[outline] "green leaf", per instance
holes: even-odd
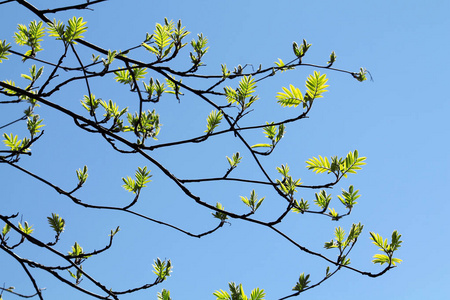
[[[115,75],[117,75],[113,78],[118,82],[124,84],[128,84],[132,85],[134,84],[133,75],[136,82],[144,78],[147,73],[147,69],[145,68],[139,68],[134,65],[129,69],[131,70],[125,69],[118,69],[120,70],[114,72]]]
[[[221,64],[222,76],[223,79],[228,78],[231,73],[232,72],[228,70],[226,65],[225,64]]]
[[[281,167],[278,167],[276,168],[278,173],[279,173],[284,177],[289,177],[289,172],[290,170],[287,164],[285,165],[281,165]]]
[[[215,128],[218,127],[223,117],[223,115],[221,111],[218,111],[214,110],[208,115],[207,120],[207,130],[206,130],[203,132],[212,133]]]
[[[241,109],[243,111],[251,106],[252,103],[258,99],[258,97],[252,94],[255,92],[256,84],[255,80],[251,76],[243,76],[240,81],[239,86],[236,90],[230,87],[225,87],[224,90],[228,103],[237,104]]]
[[[332,66],[334,62],[335,62],[337,57],[334,51],[332,51],[331,55],[330,53],[330,58],[328,62],[327,61],[328,67]]]
[[[291,66],[286,66],[283,61],[279,58],[277,63],[277,61],[274,62],[277,67],[282,71],[280,72],[284,72],[288,70],[292,70],[296,68]]]
[[[250,296],[250,300],[264,300],[265,294],[264,290],[262,289],[257,288],[253,289]]]
[[[326,74],[320,75],[320,72],[314,71],[314,74],[309,76],[307,79],[306,83],[306,87],[307,89],[306,93],[308,97],[307,100],[309,101],[313,101],[314,99],[323,97],[322,94],[328,90],[324,89],[330,86],[325,83],[329,80],[326,78]]]
[[[293,288],[292,290],[301,292],[302,291],[307,287],[310,282],[309,280],[310,274],[304,275],[306,274],[302,273],[299,278],[299,280]]]
[[[178,95],[182,95],[184,94],[180,92],[180,87],[178,83],[182,83],[182,79],[178,80],[176,80],[174,76],[169,75],[172,80],[171,80],[167,78],[165,79],[168,87],[171,89],[164,92],[171,94]]]
[[[18,226],[21,231],[26,234],[29,235],[34,231],[34,228],[33,230],[31,225],[30,227],[27,221],[25,221],[23,226],[19,221],[19,226]]]
[[[77,177],[79,182],[78,184],[81,185],[85,183],[87,179],[88,175],[87,170],[88,172],[88,169],[86,165],[82,168],[84,169],[80,169],[76,170]]]
[[[10,136],[5,133],[4,132],[3,136],[5,139],[3,141],[6,146],[9,147],[11,151],[19,151],[21,150],[22,140],[19,140],[17,135],[12,136],[14,135],[11,132]]]
[[[353,77],[359,81],[359,82],[363,82],[363,81],[367,80],[367,78],[366,74],[368,73],[366,69],[364,68],[360,68],[360,71],[357,73],[352,73]]]
[[[47,23],[48,27],[47,26],[47,31],[49,35],[49,36],[56,37],[56,40],[61,40],[65,41],[65,25],[60,21],[58,20],[57,22],[55,19],[51,22]]]
[[[190,32],[184,31],[184,27],[181,27],[181,23],[179,22],[179,26],[175,31],[173,21],[169,22],[166,18],[164,25],[157,23],[155,27],[154,34],[150,35],[147,34],[146,40],[141,44],[145,49],[152,53],[156,55],[158,60],[160,60],[166,57],[170,54],[172,50],[175,45],[175,41],[179,45],[178,49],[185,45],[181,45],[181,39],[186,36]],[[148,44],[146,43],[154,43],[155,47]]]
[[[272,147],[272,145],[268,144],[254,144],[256,145],[252,145],[251,148],[266,147]]]
[[[382,265],[385,263],[389,264],[390,259],[389,258],[387,255],[379,254],[375,254],[374,257],[375,258],[371,261],[375,264],[378,263]]]
[[[2,236],[5,237],[7,233],[8,234],[9,233],[11,228],[9,224],[5,224],[5,225],[2,230]]]
[[[335,221],[339,220],[339,218],[340,218],[338,213],[336,212],[334,208],[329,208],[330,214],[332,218],[332,220],[336,220]]]
[[[228,217],[225,213],[218,211],[215,212],[211,214],[216,218],[221,219],[219,220],[223,221],[225,220],[229,218]],[[217,202],[216,204],[216,208],[220,210],[224,210],[224,208],[221,203]]]
[[[135,193],[137,191],[136,184],[135,180],[128,176],[126,177],[128,178],[122,178],[122,179],[124,183],[123,188],[128,191],[131,192]]]
[[[170,291],[163,289],[160,294],[158,291],[157,296],[158,300],[171,300],[172,298],[170,296]]]
[[[229,163],[231,168],[235,168],[240,162],[242,158],[239,152],[237,152],[232,155],[232,158],[229,158],[227,155],[226,157]]]
[[[146,183],[151,182],[150,177],[151,179],[152,175],[150,175],[150,170],[147,171],[147,167],[142,168],[138,167],[138,169],[135,174],[136,179],[130,178],[132,177],[127,176],[127,178],[122,178],[122,179],[124,183],[123,188],[128,191],[136,194],[137,193],[144,187],[146,187]]]
[[[278,99],[277,102],[278,103],[283,107],[297,107],[299,104],[304,103],[304,99],[302,94],[300,90],[292,85],[289,86],[290,90],[284,87],[282,87],[284,93],[279,91],[276,97]]]
[[[331,200],[331,195],[332,194],[328,195],[325,190],[321,190],[319,193],[315,193],[315,197],[316,199],[314,201],[316,205],[317,205],[324,210],[327,208]]]
[[[64,41],[73,44],[77,44],[74,40],[83,38],[82,34],[87,31],[87,26],[85,26],[87,22],[83,22],[83,18],[81,17],[77,18],[74,16],[73,18],[68,20],[68,24],[67,28],[64,33]]]
[[[61,234],[64,230],[65,224],[65,220],[63,219],[57,214],[52,213],[52,215],[51,217],[47,217],[50,227],[55,231],[57,235]]]
[[[215,291],[213,294],[213,296],[217,297],[216,300],[232,300],[232,299],[228,293],[228,292],[221,290],[219,291]]]
[[[14,35],[16,43],[19,45],[29,46],[31,49],[26,52],[24,56],[29,56],[34,57],[36,53],[42,50],[40,43],[42,41],[42,37],[46,34],[44,32],[43,21],[36,22],[38,21],[31,21],[28,27],[19,23],[18,28],[17,26],[18,31]],[[23,57],[23,62],[29,58],[27,57]]]
[[[302,213],[302,214],[308,210],[309,208],[309,204],[307,200],[305,201],[302,197],[300,202],[299,203],[296,199],[294,202],[294,205],[292,209],[291,210],[297,213]]]
[[[151,179],[152,175],[150,175],[150,170],[147,171],[147,167],[146,166],[143,168],[138,167],[138,169],[135,174],[136,178],[136,185],[139,190],[144,187],[146,187],[146,185],[144,184],[151,182],[150,177]]]
[[[169,277],[171,272],[172,272],[172,268],[171,261],[169,260],[162,260],[158,258],[154,261],[153,268],[153,273],[157,275],[158,277],[158,281],[161,282],[168,278]]]
[[[383,238],[378,234],[370,232],[372,242],[380,248],[379,250],[383,251],[386,254],[378,254],[374,255],[375,260],[371,261],[376,264],[377,263],[383,264],[386,263],[394,265],[398,263],[402,262],[402,260],[397,258],[392,258],[393,254],[400,246],[402,242],[400,239],[401,235],[399,235],[397,231],[393,231],[392,238],[390,245],[387,240],[388,239],[383,240]]]
[[[95,114],[95,110],[97,109],[101,99],[96,99],[95,95],[91,94],[90,95],[90,96],[85,95],[83,96],[83,100],[80,100],[81,103],[84,108],[89,112],[91,116],[94,116]]]
[[[311,170],[317,174],[326,172],[329,173],[331,172],[331,165],[327,157],[322,158],[319,154],[319,158],[314,157],[306,161],[307,167],[310,171]]]
[[[361,169],[361,166],[367,164],[364,162],[366,159],[366,157],[359,157],[359,154],[357,150],[353,152],[350,151],[347,155],[345,159],[340,165],[340,169],[344,177],[347,177],[347,173],[351,173],[356,174],[356,171]]]
[[[126,132],[131,131],[135,133],[138,137],[144,140],[150,137],[155,140],[160,131],[159,115],[153,109],[152,111],[148,110],[147,112],[143,111],[140,116],[136,112],[133,116],[128,112],[127,119],[131,126],[124,126],[123,129]]]
[[[336,228],[335,229],[335,235],[336,241],[341,245],[344,240],[345,236],[345,232],[340,226]]]
[[[68,252],[69,256],[74,257],[80,256],[80,255],[84,254],[83,248],[82,248],[76,241],[72,247],[71,246],[71,251]]]
[[[33,117],[32,118],[28,117],[27,120],[27,127],[32,137],[36,135],[36,134],[40,132],[40,128],[41,128],[46,125],[41,124],[43,120],[44,119],[39,119],[39,115],[33,115]]]
[[[7,60],[8,58],[7,56],[11,54],[9,51],[11,48],[10,44],[8,43],[7,45],[6,40],[1,40],[0,43],[0,62],[1,64],[3,60]]]
[[[265,197],[262,198],[258,200],[255,190],[252,190],[251,195],[250,193],[250,198],[244,197],[245,196],[240,196],[242,202],[252,209],[250,210],[253,212],[254,212],[259,208],[263,201],[264,201]]]
[[[346,206],[346,208],[350,209],[355,205],[358,203],[355,200],[359,198],[362,195],[358,195],[359,190],[354,191],[354,189],[353,185],[350,185],[348,192],[343,189],[342,190],[342,196],[338,195],[338,197],[340,200],[342,204]]]

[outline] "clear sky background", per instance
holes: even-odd
[[[367,158],[367,165],[356,175],[351,175],[329,192],[334,196],[353,183],[362,195],[352,214],[337,224],[323,217],[292,214],[280,228],[289,232],[303,245],[333,257],[333,251],[323,249],[323,243],[333,238],[333,228],[339,225],[348,231],[352,223],[362,222],[366,227],[353,252],[352,266],[375,273],[383,269],[370,262],[377,249],[369,239],[369,230],[387,237],[397,229],[405,242],[396,255],[404,262],[383,276],[373,279],[345,270],[320,286],[299,296],[303,299],[443,299],[448,298],[449,197],[446,188],[449,183],[449,96],[446,90],[450,43],[450,2],[444,0],[412,1],[112,1],[94,5],[95,11],[73,11],[56,17],[65,21],[73,16],[83,16],[90,27],[84,38],[106,49],[125,49],[139,44],[164,18],[182,21],[191,34],[189,41],[201,32],[209,39],[209,51],[205,58],[207,66],[199,72],[219,74],[222,62],[230,68],[240,64],[271,66],[279,58],[286,62],[293,59],[292,42],[306,39],[312,46],[303,62],[325,64],[332,50],[338,55],[335,67],[357,72],[362,66],[369,70],[373,80],[360,83],[345,74],[328,72],[330,91],[316,102],[309,119],[287,127],[286,135],[271,157],[261,160],[276,178],[275,167],[288,162],[294,177],[301,177],[304,184],[318,184],[332,180],[325,175],[314,175],[305,168],[305,161],[314,156],[343,156],[356,149]],[[18,212],[34,226],[36,235],[44,239],[51,239],[53,234],[46,224],[46,217],[55,211],[67,220],[67,226],[59,249],[66,253],[76,239],[87,251],[100,248],[107,243],[109,230],[120,224],[121,229],[111,250],[85,263],[84,268],[100,279],[118,289],[126,289],[154,280],[150,267],[155,257],[170,258],[175,266],[172,277],[158,287],[122,299],[156,299],[156,293],[163,288],[170,289],[173,299],[214,299],[212,292],[227,288],[228,281],[242,282],[246,291],[259,287],[266,290],[268,300],[288,295],[302,272],[311,273],[312,282],[321,278],[327,265],[320,260],[304,254],[265,228],[234,220],[215,234],[197,240],[159,225],[114,212],[88,210],[72,206],[66,198],[6,165],[2,165],[0,171],[0,213],[6,215]],[[132,175],[138,166],[148,165],[154,175],[136,210],[196,233],[209,230],[217,224],[208,210],[198,207],[171,183],[166,181],[156,167],[138,158],[115,154],[107,144],[86,133],[79,134],[71,120],[43,107],[36,111],[45,119],[45,135],[33,149],[33,156],[23,158],[19,164],[68,189],[76,185],[75,170],[86,164],[90,168],[87,185],[76,195],[88,202],[122,205],[132,197],[121,188],[121,177]],[[236,177],[253,176],[250,156],[229,138],[216,138],[204,144],[156,151],[151,154],[180,178],[222,176],[227,168],[226,156],[241,150],[244,164],[234,171]],[[203,132],[210,109],[194,96],[187,94],[179,102],[169,96],[156,106],[163,124],[159,142],[196,136]],[[283,86],[295,85],[304,91],[304,80],[315,68],[301,67],[258,84],[259,101],[246,124],[279,120],[296,114],[276,107],[275,95]],[[267,199],[261,208],[261,219],[268,219],[275,214],[280,200],[269,190],[244,184],[212,185],[191,187],[208,203],[222,202],[226,208],[244,209],[238,195],[248,196],[252,188]],[[0,40],[12,41],[17,23],[28,24],[34,17],[14,2],[0,6]],[[20,267],[5,254],[0,253],[0,285],[14,285],[18,292],[32,292],[32,287]],[[133,105],[134,96],[111,79],[94,87],[96,97],[118,101],[121,106]],[[80,299],[80,294],[63,287],[46,275],[35,273],[47,299]],[[86,92],[74,85],[52,98],[56,103],[82,112],[79,101]],[[18,76],[29,68],[29,64],[18,64],[16,59],[0,64],[0,80],[13,79],[18,85],[25,84]],[[11,109],[3,104],[0,108],[0,126],[21,116],[22,106]],[[57,264],[36,249],[20,250],[21,255],[47,259],[50,264]],[[52,8],[57,1],[33,1],[38,8]],[[264,142],[262,131],[255,131],[250,139],[254,143]],[[301,191],[303,198],[313,200],[314,191]],[[18,134],[22,124],[7,129]],[[331,206],[342,210],[336,198]],[[45,50],[42,57],[56,55]],[[5,293],[3,299],[15,299]],[[188,50],[183,56],[188,62]]]

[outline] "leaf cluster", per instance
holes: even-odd
[[[6,40],[0,40],[0,63],[2,63],[2,60],[7,60],[8,58],[7,56],[11,54],[9,51],[11,48],[11,47],[10,43],[6,43]]]
[[[163,289],[162,291],[157,293],[157,299],[160,300],[172,300],[172,298],[170,296],[170,291]]]
[[[255,190],[252,190],[249,198],[242,196],[240,196],[242,202],[249,207],[250,207],[252,213],[256,212],[256,211],[260,206],[264,200],[266,198],[264,197],[258,200],[257,194],[256,194]]]
[[[139,115],[137,112],[133,115],[128,112],[127,117],[130,126],[124,126],[123,131],[127,132],[131,131],[135,133],[138,138],[140,138],[137,143],[143,143],[146,138],[152,138],[156,140],[160,130],[159,114],[157,114],[154,109],[153,111],[147,110],[149,111],[143,112]]]
[[[253,94],[256,88],[256,83],[253,77],[251,75],[247,76],[243,76],[240,81],[237,89],[236,90],[228,86],[224,88],[224,90],[228,103],[237,104],[242,112],[250,107],[252,103],[259,99],[258,96],[254,95]]]
[[[209,47],[206,47],[208,39],[202,35],[204,34],[198,34],[197,37],[197,41],[193,39],[191,42],[191,47],[192,45],[195,54],[194,55],[191,51],[190,54],[191,62],[193,63],[194,67],[197,67],[202,65],[203,64],[201,61],[202,57],[206,54]]]
[[[296,56],[300,59],[304,56],[311,46],[311,44],[308,44],[304,38],[302,42],[303,43],[299,46],[296,42],[293,42],[293,49],[295,56]]]
[[[172,20],[171,21],[165,20],[164,25],[157,23],[153,34],[147,34],[145,41],[141,45],[148,51],[156,55],[158,62],[167,57],[168,57],[173,48],[177,52],[188,43],[182,43],[182,39],[187,36],[190,32],[186,31],[184,27],[181,25],[181,21],[179,20],[176,27]]]
[[[269,125],[263,128],[263,131],[265,135],[265,137],[271,140],[271,144],[264,144],[264,143],[252,145],[251,148],[265,147],[270,148],[273,150],[278,143],[284,135],[285,133],[285,125],[283,124],[278,125],[278,129],[272,122],[271,124],[267,123],[265,123]]]
[[[143,67],[138,67],[135,65],[128,69],[123,69],[121,68],[113,73],[116,75],[114,79],[118,82],[124,84],[129,84],[133,90],[135,86],[134,83],[144,78],[147,73],[147,68]]]
[[[319,158],[314,157],[306,161],[307,167],[310,171],[311,170],[317,174],[326,172],[335,174],[337,178],[343,177],[347,177],[347,174],[350,173],[356,174],[356,171],[361,169],[361,166],[367,164],[364,162],[366,159],[366,157],[359,157],[359,154],[357,150],[353,152],[349,152],[345,158],[338,158],[337,156],[331,157],[331,163],[327,157],[323,157],[319,155]]]
[[[301,179],[294,180],[291,175],[288,174],[290,170],[287,164],[276,168],[278,172],[279,173],[283,176],[282,180],[277,179],[276,181],[279,188],[284,194],[291,197],[291,199],[296,191],[297,193],[297,186],[301,185]]]
[[[289,86],[289,89],[282,86],[283,92],[278,92],[276,97],[279,104],[283,107],[296,107],[301,104],[303,104],[303,108],[307,108],[311,107],[312,103],[315,99],[323,97],[322,94],[327,91],[326,88],[330,85],[326,85],[327,81],[326,74],[320,74],[320,72],[314,71],[314,73],[309,76],[306,81],[306,92],[304,96],[299,89],[292,85]]]
[[[52,213],[51,217],[47,217],[48,222],[51,228],[56,232],[57,236],[58,236],[64,231],[65,225],[65,220],[58,215],[59,214]]]
[[[167,279],[172,271],[172,265],[170,260],[162,260],[158,258],[154,261],[153,268],[153,273],[157,275],[158,279],[156,281],[161,282]]]
[[[343,255],[344,250],[345,251],[347,247],[351,247],[357,240],[363,229],[364,225],[359,223],[357,224],[353,224],[347,237],[344,230],[340,226],[335,229],[335,238],[330,241],[324,244],[324,248],[329,249],[335,248],[339,249],[340,253],[340,259],[339,263],[346,265],[350,264],[350,259],[346,258],[342,259]]]
[[[30,140],[26,137],[22,139],[18,139],[18,136],[11,133],[10,135],[4,133],[3,136],[5,139],[3,141],[6,146],[10,148],[10,151],[15,152],[26,152],[30,149],[28,149],[30,142]]]
[[[310,274],[304,275],[306,274],[302,273],[299,278],[299,279],[295,285],[295,286],[291,289],[295,291],[302,292],[306,287],[307,289],[309,282],[310,284],[309,276],[310,278]]]
[[[227,160],[230,165],[231,168],[235,168],[240,162],[242,158],[239,152],[237,152],[232,155],[232,158],[230,158],[227,156],[226,155]]]
[[[133,193],[138,194],[143,187],[146,187],[146,183],[147,183],[151,182],[150,177],[151,179],[152,175],[150,175],[150,170],[147,171],[147,167],[146,166],[142,168],[138,167],[138,169],[135,173],[135,179],[134,179],[129,176],[126,177],[128,178],[122,178],[122,179],[124,183],[123,188],[128,191]]]
[[[88,22],[83,22],[83,18],[81,17],[78,18],[74,16],[73,18],[68,20],[68,25],[66,26],[63,22],[54,20],[48,23],[48,27],[47,30],[50,36],[56,37],[57,40],[62,40],[66,44],[77,44],[75,40],[80,39],[85,36],[81,35],[87,31],[87,26],[85,26]]]
[[[219,211],[215,211],[215,212],[211,214],[216,218],[222,221],[224,221],[229,218],[228,217],[226,213]],[[224,210],[224,206],[221,203],[217,202],[216,204],[216,208],[223,211]]]
[[[217,126],[218,127],[223,117],[223,115],[221,111],[214,110],[208,115],[207,120],[207,130],[203,131],[207,133],[207,134],[211,134],[214,130]]]
[[[229,285],[230,294],[226,291],[220,290],[221,291],[216,291],[212,294],[216,297],[216,300],[264,300],[265,294],[264,290],[262,289],[256,288],[252,290],[250,297],[246,296],[244,292],[244,290],[242,284],[237,285],[233,282],[230,282]]]
[[[402,241],[400,240],[401,236],[396,230],[392,232],[391,241],[389,244],[387,239],[383,239],[380,235],[372,232],[370,232],[371,238],[374,244],[378,246],[380,251],[384,252],[384,254],[375,254],[374,257],[373,263],[382,265],[386,262],[389,266],[393,265],[394,266],[398,263],[402,263],[402,260],[398,258],[394,258],[393,255],[396,250],[401,247]]]
[[[293,70],[296,68],[292,66],[286,66],[282,59],[279,58],[277,63],[277,61],[274,62],[277,67],[282,71],[280,72],[284,72],[288,70]]]
[[[31,49],[25,52],[24,56],[22,60],[24,61],[28,59],[28,57],[35,57],[36,53],[43,50],[41,47],[42,37],[45,36],[43,22],[31,21],[28,27],[20,23],[17,28],[19,32],[15,32],[14,36],[15,40],[18,45],[25,45],[30,47]]]

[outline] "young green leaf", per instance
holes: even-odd
[[[55,231],[57,235],[61,234],[64,230],[65,224],[65,220],[63,219],[57,214],[52,213],[52,215],[51,217],[47,217],[50,227]]]
[[[306,161],[307,167],[310,171],[311,170],[317,174],[326,172],[330,173],[331,171],[331,165],[327,157],[322,158],[319,154],[319,158],[314,157]]]
[[[76,170],[77,177],[79,182],[78,184],[81,185],[85,183],[87,179],[88,175],[87,170],[88,172],[88,169],[86,165],[82,168],[84,169],[80,169]]]
[[[334,51],[332,51],[331,55],[330,53],[330,58],[328,62],[327,61],[328,66],[326,67],[331,67],[336,60],[337,57]]]
[[[322,94],[327,91],[326,88],[330,85],[326,85],[326,82],[329,80],[326,78],[326,74],[320,75],[320,72],[314,71],[314,74],[309,76],[307,79],[306,84],[307,92],[306,90],[307,100],[309,101],[313,101],[314,99],[323,97]]]
[[[302,291],[307,287],[310,282],[309,280],[310,274],[304,275],[306,274],[302,273],[299,278],[298,282],[296,284],[293,288],[292,290],[301,292]]]
[[[327,208],[331,200],[331,195],[332,194],[328,195],[325,190],[321,190],[319,193],[315,193],[315,197],[316,199],[314,201],[316,205],[317,205],[324,210]]]
[[[81,17],[78,18],[74,17],[73,18],[68,20],[68,25],[64,33],[64,41],[72,44],[76,44],[75,40],[83,38],[82,34],[87,31],[87,26],[85,26],[87,22],[83,22],[83,18]]]
[[[2,60],[7,60],[8,58],[7,56],[11,54],[9,51],[11,48],[10,44],[8,43],[7,45],[6,40],[0,40],[0,63],[2,63]]]
[[[308,210],[309,209],[309,205],[308,201],[301,198],[300,202],[299,203],[296,199],[294,202],[294,205],[291,210],[297,213],[302,213],[302,214]]]
[[[296,68],[293,67],[291,66],[286,66],[283,61],[279,58],[277,63],[277,61],[274,62],[277,67],[282,71],[280,72],[284,72],[288,70],[292,70]]]
[[[215,212],[211,214],[216,218],[221,219],[219,220],[223,221],[229,218],[228,217],[225,213],[219,211],[215,211]],[[216,204],[216,208],[220,210],[224,210],[224,208],[221,203],[217,202]]]
[[[346,206],[346,208],[350,209],[355,205],[358,203],[355,200],[359,198],[362,195],[358,195],[359,190],[354,191],[354,189],[353,185],[350,185],[348,192],[343,189],[342,190],[342,196],[338,195],[338,197],[340,200],[342,204]]]
[[[5,237],[7,233],[8,234],[10,232],[11,228],[9,224],[5,224],[5,225],[2,230],[2,236]]]
[[[252,190],[250,197],[251,198],[240,196],[242,202],[252,209],[250,210],[253,212],[254,212],[259,208],[263,201],[264,201],[265,197],[262,198],[258,200],[255,190]]]
[[[30,234],[35,230],[31,228],[33,227],[29,225],[27,221],[25,221],[23,226],[19,221],[19,226],[18,226],[21,231],[26,234],[30,235]]]
[[[290,90],[284,87],[282,87],[284,93],[279,91],[276,97],[278,99],[277,102],[278,103],[283,107],[297,107],[299,104],[304,103],[304,99],[302,94],[300,90],[292,85],[289,86]]]
[[[359,154],[357,150],[353,151],[355,152],[349,152],[346,157],[340,164],[340,169],[344,177],[347,177],[348,172],[349,173],[356,174],[356,171],[361,169],[361,166],[367,164],[364,162],[366,159],[366,157],[359,157]]]
[[[153,273],[157,275],[158,277],[158,281],[161,282],[168,278],[169,277],[171,272],[172,272],[172,267],[170,259],[166,261],[167,260],[162,260],[158,258],[154,261],[153,268]]]
[[[170,296],[170,291],[163,289],[162,291],[157,293],[157,296],[158,300],[171,300],[172,298]]]
[[[214,110],[208,115],[207,120],[207,130],[203,131],[209,134],[212,133],[215,128],[218,127],[223,117],[223,115],[221,111],[218,111]]]
[[[227,155],[226,157],[231,168],[235,168],[240,162],[242,158],[239,152],[237,152],[232,155],[232,158],[229,158]]]

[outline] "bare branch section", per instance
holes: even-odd
[[[325,71],[342,73],[359,81],[365,81],[367,70],[351,71],[335,68],[336,54],[332,52],[326,65],[319,65],[302,62],[312,46],[304,40],[300,43],[294,42],[292,56],[286,64],[280,59],[270,66],[239,65],[229,69],[224,63],[218,73],[204,75],[208,39],[200,33],[187,43],[189,33],[181,23],[167,20],[157,24],[152,34],[147,33],[141,43],[124,51],[105,49],[85,39],[83,34],[89,29],[83,17],[74,17],[66,21],[48,18],[49,13],[57,17],[59,12],[70,11],[82,13],[107,0],[88,1],[72,5],[49,8],[37,8],[26,0],[0,1],[0,5],[15,5],[16,9],[33,13],[37,19],[27,24],[19,24],[13,41],[0,41],[0,63],[10,58],[34,63],[21,77],[28,82],[23,86],[16,85],[13,78],[0,82],[0,104],[16,114],[11,119],[0,120],[0,130],[12,129],[13,132],[2,132],[3,144],[0,150],[0,167],[11,168],[53,190],[67,200],[67,204],[104,212],[114,212],[132,216],[187,236],[197,238],[213,234],[232,220],[258,225],[283,238],[287,245],[329,264],[324,276],[311,283],[310,275],[302,273],[291,291],[281,291],[280,299],[288,299],[320,285],[344,268],[364,276],[379,277],[402,261],[393,255],[401,244],[401,235],[394,231],[390,242],[371,231],[371,240],[383,254],[375,254],[373,262],[386,267],[377,273],[366,272],[350,264],[350,254],[365,226],[354,223],[346,233],[340,226],[335,229],[333,240],[324,243],[325,253],[308,247],[307,241],[294,238],[294,233],[280,231],[279,226],[289,214],[310,214],[338,221],[352,213],[360,193],[352,184],[333,200],[327,191],[362,168],[366,160],[355,149],[342,156],[305,158],[306,168],[317,174],[328,174],[332,178],[321,184],[305,184],[295,177],[288,164],[279,164],[275,171],[267,168],[269,156],[278,150],[289,127],[308,118],[316,102],[326,95],[328,85]],[[0,214],[3,227],[0,235],[0,249],[21,267],[35,293],[29,295],[15,291],[14,287],[0,288],[0,295],[7,293],[24,298],[45,298],[45,289],[41,287],[39,272],[50,274],[62,284],[86,296],[99,299],[120,299],[120,295],[137,293],[160,284],[171,276],[172,264],[170,260],[154,259],[155,281],[120,290],[103,283],[83,267],[86,260],[91,261],[111,248],[119,227],[111,230],[105,246],[98,250],[85,251],[76,240],[67,255],[59,248],[59,242],[66,225],[65,219],[57,213],[45,217],[55,237],[48,242],[38,237],[28,222],[18,221],[18,214],[7,216]],[[19,165],[22,159],[31,159],[31,147],[42,143],[44,119],[38,112],[44,106],[64,118],[70,119],[77,130],[95,135],[99,141],[111,146],[109,151],[138,158],[149,166],[138,166],[134,175],[122,177],[123,187],[131,196],[119,205],[101,205],[77,195],[88,180],[88,166],[75,170],[76,178],[72,186],[63,187],[41,173]],[[178,189],[186,200],[191,201],[200,212],[209,211],[205,224],[213,217],[217,223],[205,227],[194,234],[188,224],[139,212],[143,191],[152,184],[154,174],[149,169],[157,169],[160,178]],[[161,153],[168,149],[182,149],[191,143],[208,150],[208,143],[230,138],[235,141],[236,151],[222,158],[227,165],[214,171],[214,176],[180,178]],[[210,110],[203,128],[195,129],[182,139],[166,138],[164,142],[157,142],[162,130],[157,105],[168,105],[160,99],[172,97],[179,102],[187,95],[197,99]],[[273,101],[290,113],[284,119],[256,121],[251,117],[258,108],[258,85],[264,84],[282,72],[295,72],[299,67],[312,70],[302,89],[289,83],[277,93]],[[248,186],[249,193],[244,196],[231,193],[227,196],[242,201],[242,209],[226,209],[222,203],[215,202],[214,192],[197,194],[197,186],[204,186],[231,183]],[[123,85],[130,89],[126,102],[106,101],[94,95],[100,80],[104,86]],[[25,247],[42,249],[55,259],[53,265],[20,256],[18,251]],[[277,213],[261,213],[266,196],[257,196],[258,190],[270,190],[280,207]],[[219,299],[247,299],[241,285],[230,283],[230,293],[221,290],[212,294]],[[63,47],[51,50],[53,60],[41,59],[43,39],[56,39]],[[79,93],[79,109],[57,99],[75,87]],[[189,53],[189,67],[175,69],[179,53]],[[244,168],[242,160],[254,166],[247,177],[239,176],[237,169]],[[136,51],[147,51],[149,59],[144,62],[134,58]],[[251,300],[264,299],[264,290],[254,289]],[[315,190],[313,199],[302,199],[305,190]],[[170,291],[162,290],[157,299],[170,299]],[[185,83],[192,77],[198,85]],[[86,51],[92,52],[92,57],[82,57]],[[137,108],[136,113],[129,112],[131,107]],[[44,66],[52,70],[44,74]],[[20,126],[24,128],[18,133],[14,132]],[[261,142],[251,143],[256,138]],[[341,208],[335,209],[334,202]]]

